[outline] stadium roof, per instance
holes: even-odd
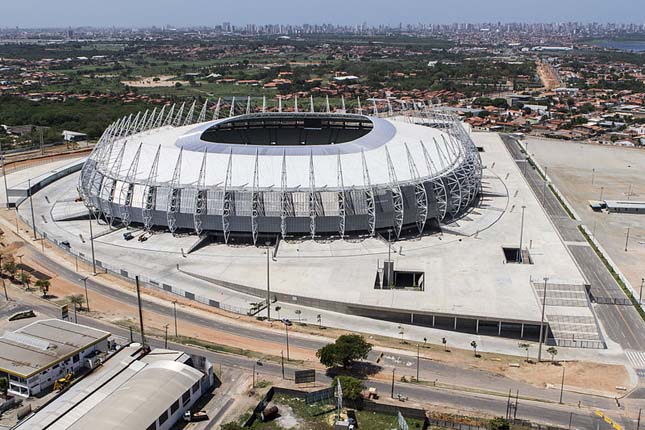
[[[89,327],[57,319],[49,319],[37,321],[13,332],[6,332],[0,339],[0,371],[24,378],[28,378],[109,337],[111,333]]]
[[[177,127],[169,126],[128,136],[121,163],[116,162],[119,149],[112,151],[106,169],[114,174],[114,168],[120,166],[117,177],[125,178],[141,143],[141,153],[134,183],[145,184],[157,151],[160,150],[157,183],[168,183],[172,180],[181,149],[183,147],[180,180],[180,184],[189,185],[197,183],[202,162],[206,155],[206,186],[222,186],[227,180],[227,165],[231,164],[229,189],[251,188],[257,157],[258,185],[259,190],[280,189],[284,163],[288,189],[309,188],[313,164],[313,177],[316,187],[334,189],[339,186],[338,166],[341,165],[344,188],[364,187],[363,155],[372,186],[386,185],[392,182],[392,170],[399,183],[413,180],[410,161],[414,159],[419,177],[434,177],[451,170],[459,160],[460,155],[456,153],[456,145],[450,141],[451,137],[440,129],[412,123],[405,117],[386,119],[375,117],[368,117],[373,123],[373,129],[363,136],[346,143],[323,145],[251,145],[207,142],[201,139],[202,133],[213,126],[229,120],[229,118],[192,125]],[[393,169],[388,168],[388,152]]]

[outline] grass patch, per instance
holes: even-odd
[[[638,313],[645,322],[645,311],[641,307],[638,301],[620,278],[612,266],[595,244],[587,233],[582,227],[583,226],[578,226],[578,228],[581,233],[585,238],[601,261],[617,283],[629,299]]]
[[[553,194],[569,217],[570,219],[575,220],[575,216],[574,215],[571,211],[568,206],[562,199],[559,194],[555,190],[555,189],[552,184],[548,183],[548,187],[552,193]]]

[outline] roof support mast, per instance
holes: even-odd
[[[208,203],[207,195],[208,191],[205,185],[206,163],[208,151],[204,149],[204,152],[198,178],[195,197],[194,214],[193,213],[194,228],[197,235],[201,235],[203,228],[202,229],[203,221],[203,217],[207,212],[207,201]]]
[[[152,212],[155,208],[157,189],[157,185],[156,183],[158,171],[158,167],[160,155],[161,145],[159,145],[148,176],[144,189],[142,214],[143,216],[144,228],[147,233],[151,231],[153,218],[152,216]]]

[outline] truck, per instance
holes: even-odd
[[[191,411],[186,411],[183,416],[184,421],[189,422],[195,422],[208,420],[208,416],[206,412],[204,411],[200,411],[193,413],[189,412]]]

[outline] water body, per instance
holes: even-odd
[[[621,51],[640,52],[645,52],[645,40],[641,41],[629,41],[607,40],[595,41],[595,45],[605,48],[623,50]]]

